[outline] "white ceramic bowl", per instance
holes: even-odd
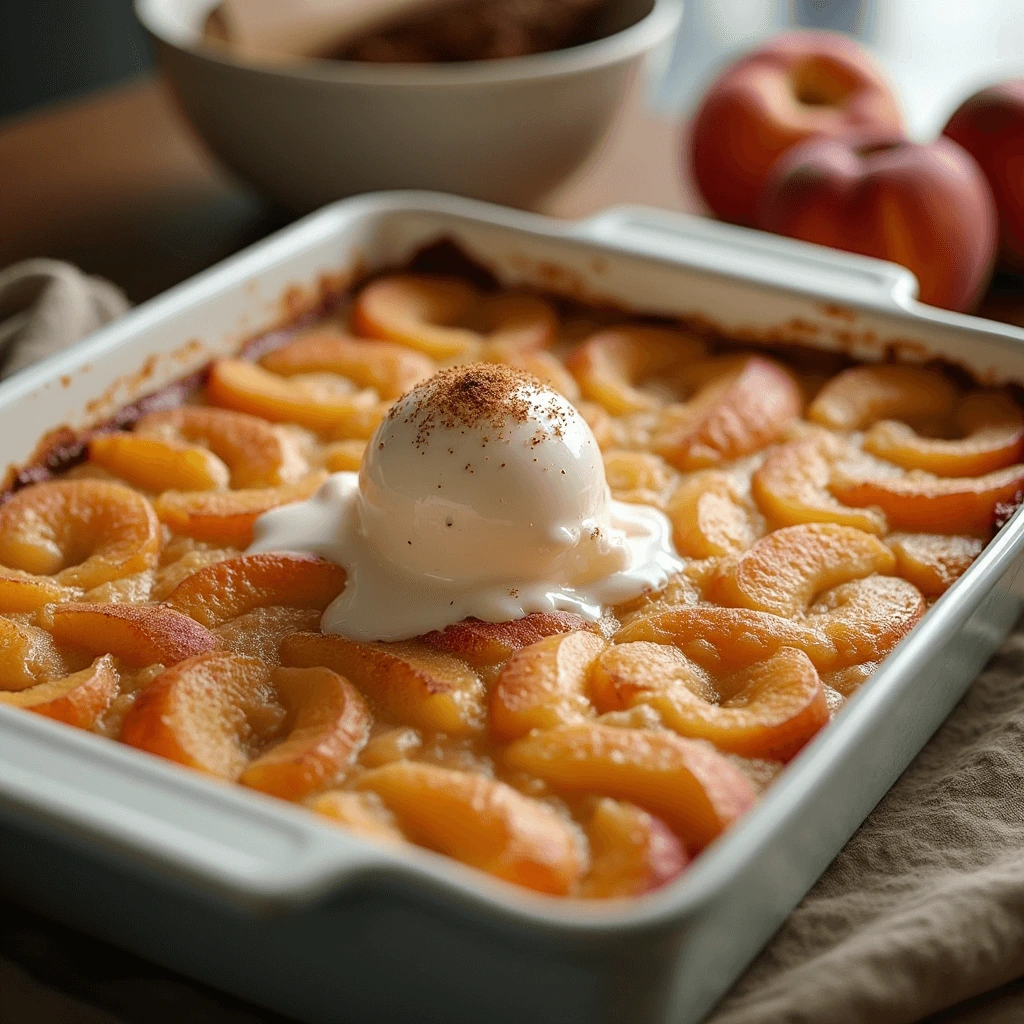
[[[610,127],[631,73],[649,52],[674,34],[681,20],[682,0],[616,0],[601,39],[564,50],[524,57],[456,64],[382,65],[310,59],[274,65],[236,63],[224,49],[204,43],[200,29],[217,0],[136,0],[137,15],[156,43],[164,72],[197,132],[225,164],[262,191],[294,210],[308,210],[345,196],[377,189],[428,188],[520,206],[536,201],[568,177],[590,155]]]

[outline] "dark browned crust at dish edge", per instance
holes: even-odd
[[[200,368],[119,408],[113,415],[103,418],[90,427],[76,429],[64,424],[45,433],[27,461],[22,466],[8,465],[0,485],[0,505],[23,487],[50,479],[86,460],[90,440],[99,434],[129,429],[146,414],[178,408],[199,392],[205,384],[211,363],[207,362]],[[311,290],[291,285],[282,295],[279,303],[280,313],[274,326],[245,340],[238,350],[237,357],[254,361],[291,340],[297,332],[318,322],[337,308],[353,286],[353,278],[365,277],[365,272],[359,269],[349,273],[323,275]],[[125,381],[135,376],[134,372],[124,376]]]

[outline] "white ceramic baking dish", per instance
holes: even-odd
[[[954,705],[1019,614],[1024,519],[1017,515],[885,663],[872,681],[797,758],[754,810],[669,888],[634,902],[595,904],[550,899],[513,888],[421,850],[389,850],[365,843],[286,803],[211,781],[144,754],[20,711],[0,708],[0,892],[212,984],[308,1021],[669,1022],[688,1024],[701,1019],[772,933]],[[527,282],[652,313],[700,315],[751,341],[787,338],[873,357],[892,347],[911,358],[941,355],[987,380],[1024,382],[1024,331],[918,305],[912,275],[892,265],[692,218],[639,209],[619,209],[573,225],[429,193],[370,195],[331,206],[159,297],[75,348],[0,385],[0,460],[23,462],[42,433],[60,423],[82,424],[202,364],[279,316],[279,298],[291,285],[310,287],[322,276],[400,264],[429,241],[448,236],[509,283]]]

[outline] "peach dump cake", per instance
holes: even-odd
[[[659,325],[459,278],[408,272],[376,277],[319,316],[254,342],[179,386],[145,400],[20,473],[0,509],[0,700],[300,805],[358,834],[386,844],[415,843],[541,893],[589,897],[636,896],[667,883],[744,812],[973,560],[1019,501],[1024,482],[1024,415],[1012,392],[979,388],[953,368],[852,364],[843,356],[794,347],[745,349],[698,327]]]

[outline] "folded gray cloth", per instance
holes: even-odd
[[[88,276],[69,264],[47,259],[33,259],[16,264],[0,272],[0,376],[7,376],[47,356],[66,348],[125,312],[129,304],[122,291],[111,283],[100,278]]]

